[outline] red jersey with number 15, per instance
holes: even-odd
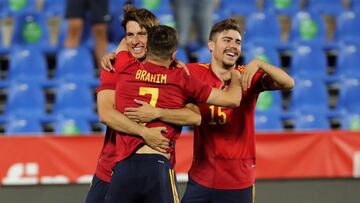
[[[252,79],[251,87],[243,93],[242,99],[239,107],[235,108],[227,108],[210,105],[203,103],[199,104],[202,118],[202,122],[200,126],[196,127],[194,133],[194,156],[191,168],[189,174],[192,179],[203,186],[214,189],[242,189],[251,186],[255,181],[255,158],[254,117],[256,101],[260,92],[264,90],[263,86],[269,79],[263,71],[259,69]],[[187,64],[190,72],[191,76],[199,79],[216,88],[222,88],[224,82],[216,76],[212,70],[210,64],[193,63],[195,64]],[[236,68],[241,72],[245,69],[242,65]]]
[[[206,102],[210,94],[212,87],[189,75],[181,68],[168,68],[153,64],[149,62],[142,63],[129,56],[128,52],[120,52],[116,58],[114,66],[118,75],[116,77],[116,90],[115,94],[116,109],[122,113],[126,107],[138,107],[134,99],[145,101],[153,106],[161,108],[174,109],[183,108],[187,102]],[[143,139],[136,136],[132,136],[117,132],[116,139],[116,162],[126,159],[140,147],[145,144]],[[170,161],[174,166],[175,162],[174,149],[176,140],[179,136],[181,132],[181,126],[174,125],[158,121],[154,121],[146,124],[147,127],[165,126],[168,132],[163,135],[170,139],[170,150],[171,156]]]

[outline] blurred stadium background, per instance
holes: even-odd
[[[360,196],[355,191],[360,189],[359,177],[360,171],[360,37],[360,0],[216,0],[217,7],[213,17],[214,22],[229,17],[235,17],[244,27],[243,48],[239,63],[248,63],[253,57],[258,57],[284,69],[296,78],[296,87],[290,92],[267,92],[260,95],[257,105],[255,121],[256,129],[259,134],[259,151],[265,155],[262,141],[269,144],[282,137],[290,139],[307,147],[306,143],[296,141],[296,137],[313,136],[327,142],[327,137],[333,137],[335,149],[342,144],[336,141],[337,137],[345,137],[349,147],[345,149],[349,156],[337,162],[331,158],[334,148],[325,148],[330,151],[318,151],[314,153],[328,153],[328,162],[334,164],[343,164],[350,156],[352,160],[345,164],[353,171],[346,173],[339,172],[341,167],[315,170],[311,173],[301,173],[284,177],[262,173],[260,168],[258,186],[258,202],[318,202],[359,202]],[[13,170],[26,176],[34,175],[41,170],[41,165],[30,165],[37,161],[23,155],[35,150],[29,148],[31,142],[41,150],[42,146],[36,141],[48,146],[50,142],[63,141],[81,137],[81,148],[74,144],[79,151],[90,140],[96,144],[92,152],[90,169],[85,172],[73,167],[81,174],[92,175],[101,145],[101,134],[105,128],[98,121],[96,110],[95,90],[98,84],[99,71],[96,67],[93,53],[94,45],[89,22],[82,36],[82,46],[76,49],[66,49],[62,47],[67,27],[64,17],[65,0],[0,0],[0,146],[5,152],[0,155],[1,160],[7,160],[0,165],[0,178],[4,187],[0,187],[0,202],[10,202],[32,196],[27,202],[78,202],[83,200],[89,178],[69,184],[55,186],[50,184],[69,183],[65,181],[6,182],[11,173],[10,168],[19,163]],[[110,19],[108,33],[110,44],[108,50],[113,51],[124,34],[121,24],[122,10],[125,0],[109,0],[109,13]],[[159,18],[161,23],[176,27],[170,0],[133,0],[136,6],[151,9]],[[178,57],[186,62],[209,62],[210,56],[207,47],[202,47],[194,40],[188,49],[178,49]],[[44,147],[41,154],[52,154],[52,148]],[[184,128],[184,135],[192,136],[191,128]],[[292,170],[306,171],[306,167],[300,168],[289,166]],[[180,172],[186,172],[190,157]],[[24,196],[14,195],[13,191],[23,191]],[[296,156],[292,162],[296,163],[302,156]],[[284,148],[284,154],[294,146],[290,144],[289,149]],[[66,163],[58,163],[53,167],[57,168]],[[41,141],[50,137],[60,139]],[[60,162],[55,158],[50,158],[55,162]],[[51,167],[46,167],[51,175]],[[271,144],[267,150],[271,150]]]

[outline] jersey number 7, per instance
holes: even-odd
[[[139,95],[144,96],[142,95],[150,94],[151,96],[150,102],[149,103],[151,106],[156,107],[157,102],[159,94],[159,90],[158,88],[144,87],[140,87],[139,90]]]

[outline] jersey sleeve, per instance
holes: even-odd
[[[212,87],[209,85],[203,82],[192,76],[186,75],[185,74],[182,78],[184,86],[184,92],[188,99],[188,101],[205,102],[208,100],[208,96],[209,97],[212,90]]]
[[[247,93],[250,94],[257,94],[265,90],[264,87],[263,81],[264,77],[267,74],[261,69],[259,69],[255,74],[252,79],[250,88]]]
[[[265,90],[272,89],[270,88],[269,88],[274,82],[270,76],[266,73],[264,73],[262,79],[262,83],[263,91]]]
[[[114,64],[115,72],[109,72],[102,69],[101,68],[100,77],[100,84],[98,88],[97,87],[97,92],[107,89],[108,90],[115,90],[116,82],[116,77],[119,72],[128,64],[131,63],[136,60],[128,51],[121,51],[116,55]]]

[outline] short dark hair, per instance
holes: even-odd
[[[133,21],[138,22],[141,28],[145,28],[147,31],[150,27],[161,24],[159,22],[159,21],[155,15],[150,11],[146,9],[142,8],[137,8],[134,6],[130,4],[124,6],[124,18],[122,24],[123,27],[126,32],[126,25],[129,21]]]
[[[236,20],[232,18],[228,18],[228,19],[223,20],[215,24],[212,28],[210,32],[209,39],[209,40],[214,41],[215,35],[226,30],[233,30],[238,31],[240,35],[242,34],[242,30],[239,24]]]
[[[178,41],[178,35],[177,31],[173,28],[165,25],[160,25],[158,26],[154,26],[149,29],[148,36],[148,56],[152,56],[153,55],[160,58],[164,60],[170,59],[173,52],[177,49]]]

